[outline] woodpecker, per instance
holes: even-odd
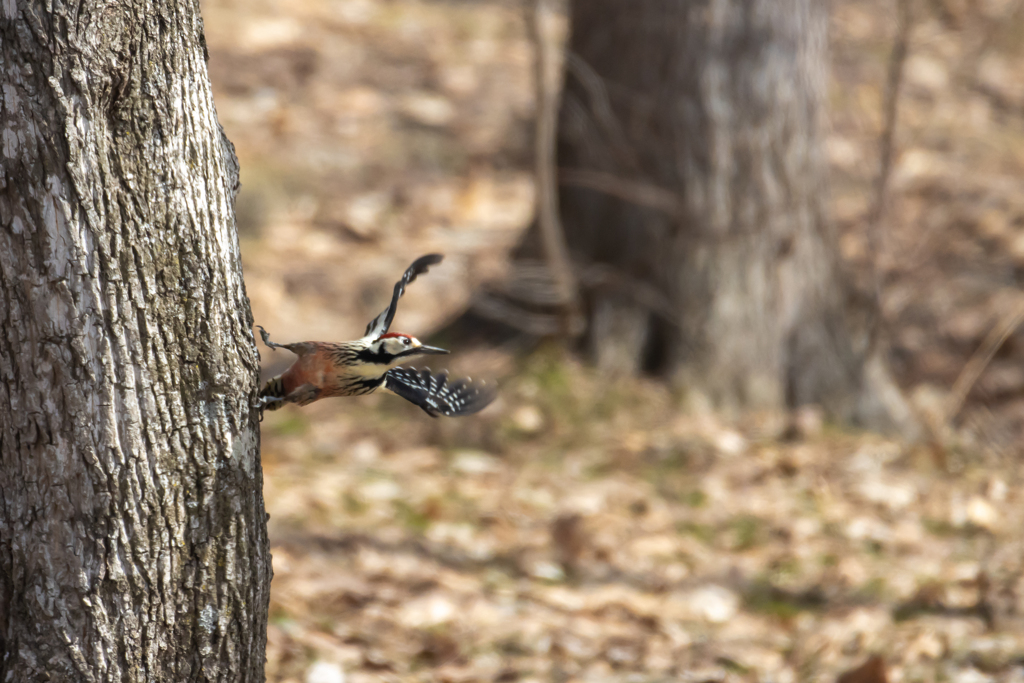
[[[428,369],[416,370],[398,366],[420,356],[450,353],[444,349],[425,345],[410,335],[388,332],[406,286],[444,258],[439,254],[428,254],[414,261],[395,285],[390,305],[368,324],[362,339],[342,343],[306,342],[279,344],[272,342],[263,327],[259,327],[263,341],[271,349],[284,348],[298,355],[296,361],[282,374],[269,380],[261,389],[256,407],[274,411],[289,402],[304,406],[322,398],[365,395],[382,388],[410,401],[433,417],[443,415],[452,417],[473,414],[488,406],[496,396],[491,386],[467,378],[449,381],[447,372],[433,373]]]

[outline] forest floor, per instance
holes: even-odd
[[[263,424],[263,463],[274,560],[267,680],[296,683],[384,681],[831,681],[877,654],[883,663],[843,683],[1024,681],[1024,335],[1014,329],[1024,301],[1024,17],[1019,0],[935,0],[914,5],[885,220],[872,223],[886,77],[897,22],[893,2],[833,2],[831,124],[827,150],[832,169],[833,207],[846,259],[867,286],[878,283],[897,379],[939,440],[917,445],[830,425],[812,408],[788,415],[725,416],[681,411],[681,397],[653,380],[605,378],[562,349],[458,349],[452,368],[501,380],[499,402],[476,418],[435,421],[395,397],[374,396],[270,413]],[[402,331],[428,335],[465,310],[477,285],[503,274],[506,255],[532,217],[532,50],[519,4],[510,0],[205,0],[203,9],[219,116],[240,154],[243,187],[238,206],[247,287],[256,319],[279,341],[353,338],[383,306],[398,274],[419,254],[441,250],[448,259],[410,289],[398,317]],[[989,364],[969,363],[972,353],[1006,329],[1007,338]],[[959,407],[954,386],[968,364],[983,370]],[[285,367],[288,353],[262,350],[268,373]]]

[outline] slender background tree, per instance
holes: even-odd
[[[8,0],[0,4],[0,159],[0,519],[0,681],[262,681],[271,570],[263,501],[257,415],[252,407],[259,365],[242,277],[232,205],[238,177],[234,150],[218,125],[207,73],[198,0],[127,0],[72,3]]]

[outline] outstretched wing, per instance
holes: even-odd
[[[421,370],[399,367],[387,372],[385,378],[385,388],[419,406],[432,417],[443,415],[451,417],[469,415],[480,411],[492,402],[496,396],[495,387],[479,382],[474,382],[468,378],[449,381],[447,371],[435,374],[428,369]]]
[[[392,299],[389,306],[371,322],[367,326],[364,337],[376,338],[388,331],[396,313],[398,301],[404,293],[406,286],[415,280],[417,276],[427,272],[430,266],[435,265],[443,260],[443,254],[428,254],[417,259],[410,265],[401,278],[395,285]]]

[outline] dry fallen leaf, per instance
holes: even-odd
[[[858,667],[842,674],[837,678],[837,683],[888,683],[884,661],[882,657],[878,655],[872,655],[865,663]]]

